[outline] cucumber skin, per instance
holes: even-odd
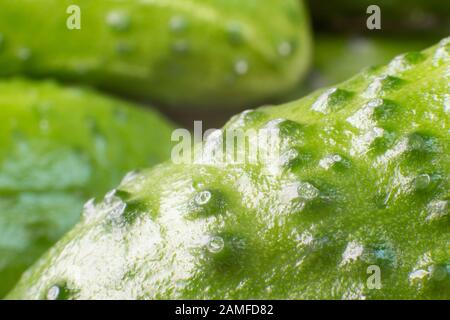
[[[306,80],[301,83],[299,87],[295,89],[289,94],[283,97],[283,102],[295,100],[300,98],[311,92],[321,88],[334,85],[346,80],[353,75],[365,69],[386,64],[395,56],[411,51],[419,51],[423,48],[428,47],[439,41],[440,38],[432,37],[428,37],[412,39],[400,36],[392,37],[366,36],[343,36],[337,37],[330,34],[320,33],[315,36],[314,47],[313,67]]]
[[[335,85],[347,79],[365,68],[377,66],[386,64],[395,56],[412,51],[419,51],[423,48],[430,46],[440,40],[435,38],[427,39],[410,39],[399,37],[384,38],[376,37],[348,37],[338,38],[327,35],[317,36],[315,47],[315,57],[314,68],[318,73],[323,75],[323,80],[325,83],[320,87]]]
[[[109,194],[102,203],[90,208],[82,221],[25,274],[18,285],[9,295],[9,299],[339,299],[450,299],[449,217],[448,212],[450,162],[449,111],[450,37],[428,50],[400,56],[386,66],[370,69],[337,86],[335,91],[320,90],[300,100],[281,106],[270,106],[243,113],[231,119],[225,128],[254,129],[277,126],[280,130],[282,158],[288,161],[252,164],[219,163],[209,150],[206,164],[162,164],[120,185],[115,194]],[[381,289],[367,287],[368,267],[374,265],[381,269]],[[217,137],[213,135],[205,144],[214,147]],[[331,155],[340,157],[333,163],[323,163]]]
[[[140,1],[75,0],[69,3],[81,7],[81,30],[67,30],[66,25],[68,2],[56,0],[18,0],[0,2],[0,33],[4,42],[0,51],[0,75],[23,74],[34,77],[51,76],[61,80],[92,85],[134,98],[151,101],[160,106],[170,107],[175,110],[191,108],[203,109],[234,108],[258,104],[281,94],[295,86],[305,73],[310,59],[311,42],[308,20],[303,2],[296,0],[267,0],[263,2],[252,0],[170,0]],[[52,19],[48,18],[49,9],[52,13]]]
[[[170,137],[172,126],[160,115],[150,110],[141,110],[135,105],[117,99],[107,98],[90,90],[72,87],[65,88],[49,81],[39,83],[27,80],[15,79],[0,82],[0,297],[5,295],[15,285],[21,274],[31,265],[68,230],[78,222],[84,204],[90,197],[99,196],[118,183],[126,172],[139,168],[146,167],[168,159],[170,153]]]

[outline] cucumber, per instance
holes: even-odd
[[[133,98],[154,102],[159,106],[180,110],[188,109],[233,108],[257,104],[294,87],[307,69],[310,55],[310,35],[307,15],[302,1],[294,0],[207,0],[133,0],[121,1],[95,0],[75,0],[70,2],[57,0],[9,0],[0,2],[0,33],[2,41],[0,52],[0,76],[23,74],[33,77],[51,76],[60,80],[88,84]],[[81,29],[67,29],[66,24],[71,15],[66,13],[68,6],[78,5],[81,13]],[[52,16],[49,20],[49,9]]]
[[[196,161],[183,163],[173,160],[128,179],[105,197],[103,202],[87,205],[82,221],[29,270],[10,294],[9,299],[429,299],[450,299],[449,200],[450,148],[449,103],[450,37],[428,50],[400,55],[385,66],[369,69],[335,87],[323,89],[292,103],[247,111],[231,119],[224,129],[211,134],[203,144],[196,144],[195,150],[203,149],[204,154],[194,153]],[[226,158],[221,157],[222,141],[233,130],[277,129],[279,142],[272,145],[261,143],[260,148],[281,155],[275,159],[265,158],[244,162],[233,161],[235,151],[249,151],[249,145],[241,144],[225,150]]]
[[[79,220],[83,205],[90,197],[101,195],[120,181],[124,174],[131,170],[152,165],[167,159],[170,154],[170,137],[172,126],[156,112],[141,110],[135,105],[116,99],[108,98],[86,89],[71,87],[62,87],[50,81],[39,83],[27,80],[15,79],[0,82],[0,297],[6,294],[29,266]]]
[[[323,87],[337,84],[345,80],[366,68],[382,65],[387,63],[395,56],[410,51],[418,51],[433,44],[440,39],[432,37],[413,39],[401,37],[357,36],[335,36],[328,34],[319,34],[315,36],[313,68],[305,81],[295,90],[293,94],[288,96],[291,100],[299,98],[310,92]]]

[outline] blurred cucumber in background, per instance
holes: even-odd
[[[146,1],[138,0],[118,1],[96,0],[74,0],[69,2],[57,0],[16,0],[0,2],[0,33],[2,41],[0,52],[0,76],[22,74],[33,77],[51,76],[59,80],[89,84],[124,96],[151,101],[164,109],[168,108],[186,114],[192,109],[200,109],[213,112],[219,108],[234,109],[258,105],[295,87],[306,71],[309,64],[311,44],[309,22],[303,1],[293,0],[185,0],[181,1],[163,0]],[[69,5],[78,5],[81,11],[81,30],[70,30],[65,26],[69,15],[66,11]]]
[[[118,183],[128,171],[148,167],[167,159],[170,154],[170,135],[173,127],[158,114],[149,110],[141,110],[135,105],[103,96],[88,90],[76,88],[64,88],[52,82],[38,82],[17,79],[0,82],[0,298],[17,282],[21,273],[78,221],[84,203],[91,197],[101,196]]]

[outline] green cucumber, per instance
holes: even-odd
[[[449,114],[450,37],[432,48],[399,56],[385,66],[370,69],[333,88],[323,89],[292,103],[247,111],[233,118],[222,130],[210,135],[204,144],[195,147],[205,150],[202,160],[197,152],[195,162],[161,164],[124,182],[101,202],[87,206],[82,221],[25,274],[18,285],[9,295],[9,299],[355,299],[450,299],[449,202],[450,153]],[[279,137],[277,161],[260,160],[238,163],[219,157],[222,139],[233,129],[255,130],[275,128]],[[227,157],[239,150],[248,151],[248,144],[225,149]],[[261,149],[273,150],[269,145],[261,144]]]
[[[248,105],[254,105],[280,94],[296,85],[308,66],[311,46],[308,21],[303,2],[296,0],[207,0],[130,0],[126,1],[90,0],[75,0],[70,2],[57,0],[10,0],[0,2],[0,75],[23,74],[34,77],[51,76],[61,80],[89,84],[134,98],[149,100],[165,107],[171,107],[175,110],[191,108],[236,108]],[[67,29],[66,24],[71,15],[66,13],[68,5],[76,5],[81,9],[80,29]],[[49,20],[49,9],[52,16]]]
[[[101,195],[119,182],[125,173],[134,169],[150,166],[170,158],[170,137],[172,126],[156,113],[149,110],[141,110],[135,105],[116,99],[107,98],[92,91],[73,87],[64,88],[52,82],[37,83],[32,81],[16,79],[8,81],[0,81],[0,297],[5,295],[14,285],[22,273],[79,220],[83,205],[90,197]]]
[[[417,51],[429,46],[436,42],[435,37],[422,38],[416,39],[409,39],[405,37],[354,36],[340,36],[338,37],[322,33],[315,36],[313,68],[306,81],[302,82],[300,88],[295,89],[291,99],[296,99],[314,90],[325,87],[337,84],[366,68],[382,65],[387,63],[395,56],[410,51]]]

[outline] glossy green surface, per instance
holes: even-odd
[[[139,110],[137,106],[115,99],[107,98],[88,90],[76,88],[63,88],[51,82],[38,83],[22,80],[0,81],[0,297],[11,289],[22,273],[28,267],[78,221],[84,204],[90,197],[101,195],[120,181],[124,174],[131,170],[152,165],[169,158],[171,126],[158,114],[149,110]]]
[[[59,79],[90,84],[125,95],[153,101],[159,106],[170,106],[176,109],[199,108],[240,107],[257,104],[293,87],[305,72],[309,62],[311,45],[308,20],[301,0],[139,0],[75,0],[70,2],[57,0],[7,0],[0,3],[0,76],[20,73],[35,77],[52,76]],[[65,12],[69,5],[79,5],[81,12],[81,30],[69,30],[65,24],[70,15]]]
[[[450,298],[450,235],[448,210],[450,161],[449,111],[450,37],[431,49],[399,56],[386,66],[364,72],[334,88],[319,91],[300,100],[281,106],[270,106],[237,115],[226,125],[226,129],[248,129],[275,128],[279,130],[281,155],[277,161],[261,161],[243,164],[222,161],[216,155],[223,137],[219,132],[210,136],[205,143],[205,153],[202,161],[197,157],[197,164],[163,164],[127,179],[100,203],[86,205],[83,220],[27,272],[8,298],[13,299],[117,299],[219,298],[224,299],[276,298],[287,299],[323,298],[338,299]],[[370,265],[380,268],[381,287],[376,289],[368,285]]]
[[[367,68],[374,67],[388,63],[393,57],[411,51],[419,51],[424,48],[433,45],[440,38],[435,36],[414,39],[400,36],[392,37],[368,36],[344,35],[338,36],[325,33],[318,33],[314,39],[314,45],[313,66],[311,71],[306,80],[291,94],[284,98],[295,100],[317,89],[334,85],[344,81],[355,74]]]
[[[416,39],[397,37],[362,37],[355,36],[339,37],[328,35],[318,35],[315,40],[314,68],[317,77],[316,81],[323,87],[337,84],[345,80],[366,68],[382,65],[387,63],[395,56],[412,51],[418,51],[435,43],[435,39]]]

